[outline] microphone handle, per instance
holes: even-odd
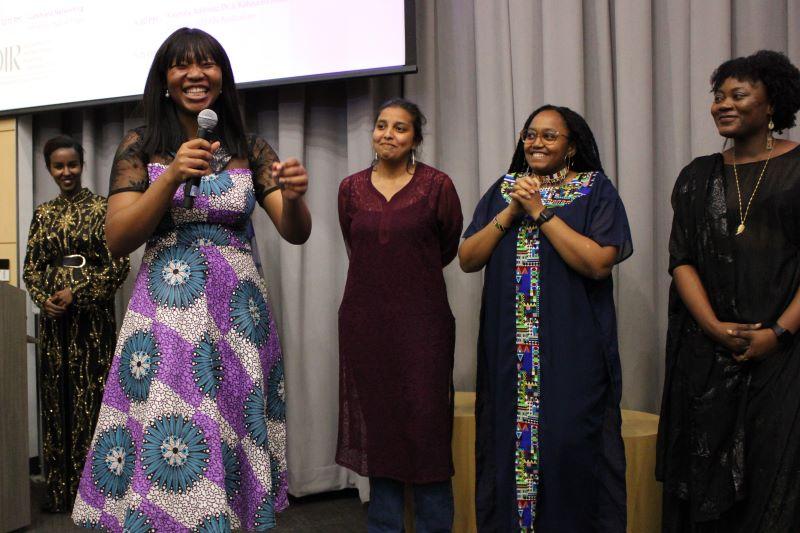
[[[187,180],[184,184],[184,192],[183,207],[186,209],[191,209],[194,203],[194,199],[196,192],[192,189],[199,189],[201,178],[199,177],[195,177],[190,180]],[[210,135],[212,131],[199,127],[197,136],[198,138],[207,139]]]

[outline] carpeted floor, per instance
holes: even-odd
[[[290,498],[290,507],[278,515],[276,532],[285,533],[309,533],[313,532],[338,533],[355,533],[366,532],[366,506],[360,503],[357,491],[353,489],[327,493],[299,498]],[[19,531],[27,532],[48,533],[77,532],[86,530],[74,526],[68,515],[43,513],[39,510],[44,497],[44,485],[39,483],[31,483],[31,501],[32,525]]]

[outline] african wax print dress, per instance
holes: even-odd
[[[39,361],[37,377],[41,398],[42,455],[46,485],[46,510],[53,512],[68,512],[72,507],[83,465],[100,408],[104,382],[112,359],[116,337],[114,302],[115,293],[129,272],[129,258],[112,259],[106,246],[104,224],[107,205],[106,199],[83,188],[71,197],[61,195],[36,207],[30,228],[23,275],[27,290],[35,304],[43,309],[45,301],[57,291],[70,287],[73,293],[73,302],[61,318],[52,318],[42,311],[39,316]],[[82,255],[86,262],[81,268],[63,266],[63,257],[72,255]]]
[[[478,342],[476,401],[476,501],[477,525],[480,532],[625,532],[625,463],[620,418],[621,375],[611,277],[599,280],[588,279],[571,268],[528,216],[515,221],[497,245],[486,265]],[[565,224],[603,246],[616,246],[620,262],[632,253],[630,230],[622,201],[610,180],[600,172],[584,172],[554,187],[542,188],[542,200]],[[509,174],[496,181],[479,202],[465,238],[484,228],[511,200],[509,195],[517,176]]]
[[[183,209],[183,186],[175,193],[172,206],[148,242],[117,345],[96,430],[86,462],[72,518],[81,526],[120,531],[228,531],[234,528],[265,530],[275,526],[275,513],[287,506],[285,401],[281,349],[267,298],[267,287],[256,269],[245,228],[256,203],[268,192],[264,184],[271,181],[269,165],[277,156],[263,140],[250,138],[249,168],[226,168],[204,177],[192,209]],[[168,158],[146,159],[141,152],[141,131],[132,131],[120,145],[112,173],[111,193],[143,189],[160,178],[167,168]]]

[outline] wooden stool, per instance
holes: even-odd
[[[658,416],[648,413],[622,409],[622,434],[625,447],[628,522],[627,533],[656,533],[660,531],[661,515],[661,484],[655,480],[655,449],[658,421]],[[455,475],[452,480],[455,510],[453,533],[472,533],[476,531],[475,499],[475,420],[474,416],[475,392],[455,392],[455,403],[452,446]],[[405,525],[407,533],[414,533],[413,514],[413,499],[410,492],[406,490]]]

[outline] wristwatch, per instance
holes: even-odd
[[[764,328],[770,328],[775,334],[777,338],[779,345],[784,348],[790,346],[795,335],[781,326],[776,322],[772,322],[764,325]]]
[[[544,208],[539,215],[535,220],[536,226],[540,226],[552,219],[555,215],[555,211],[550,208]]]

